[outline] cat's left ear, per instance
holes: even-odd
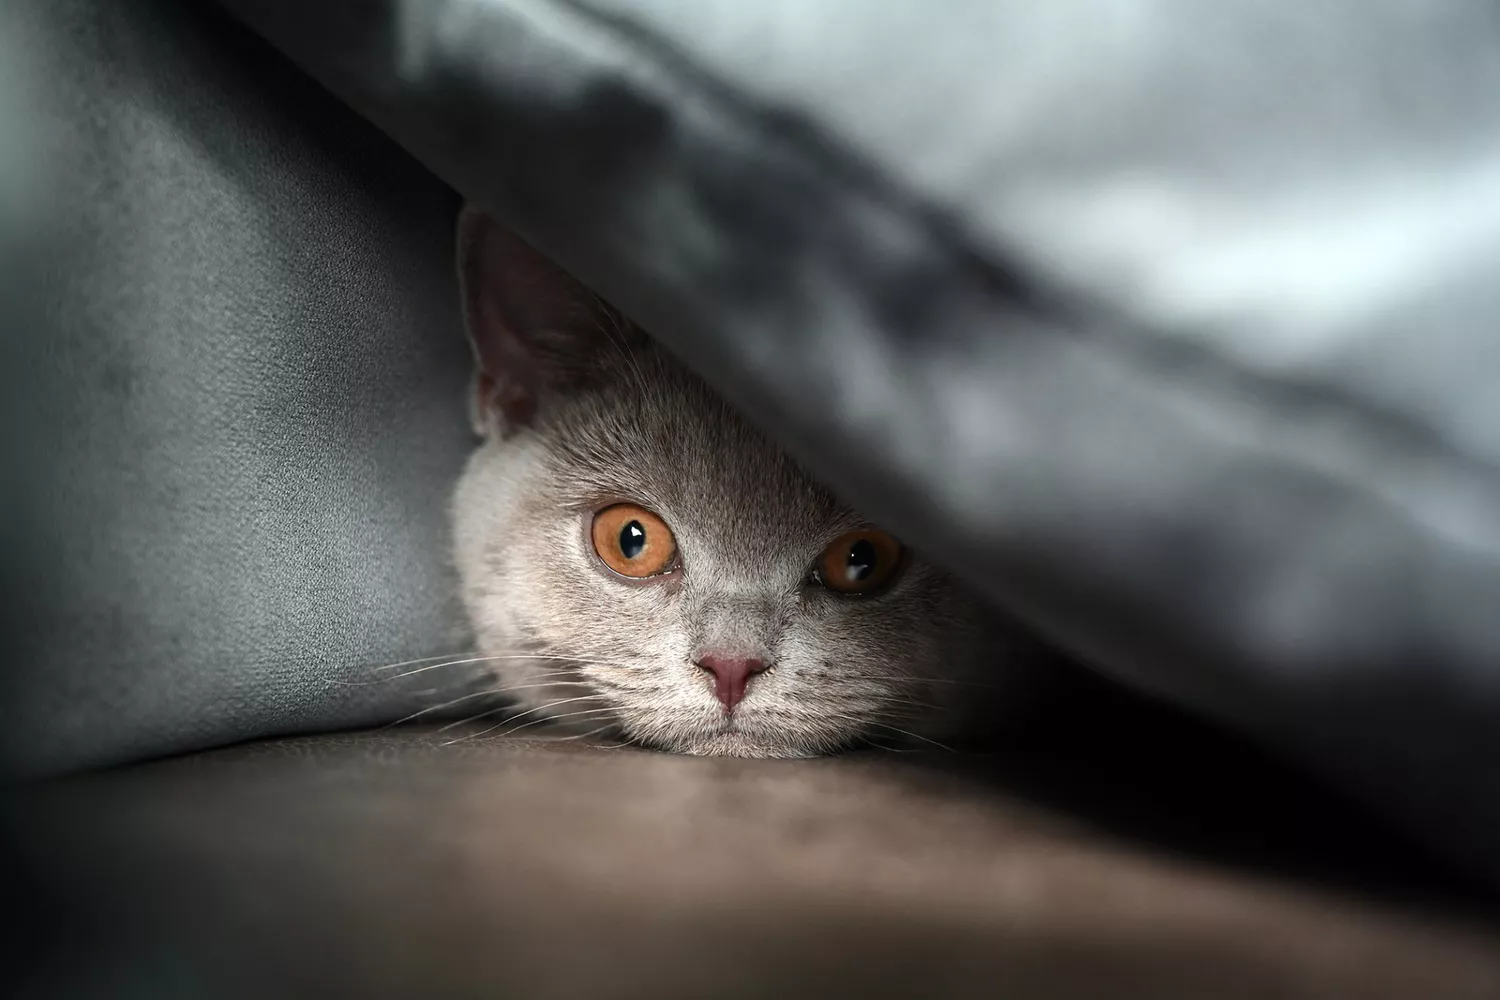
[[[618,313],[546,257],[483,212],[467,206],[459,219],[457,254],[465,320],[476,363],[472,416],[477,433],[506,435],[531,424],[550,402],[599,373],[600,359],[611,350],[610,339],[632,336],[629,326]]]

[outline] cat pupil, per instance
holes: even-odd
[[[851,545],[847,559],[846,570],[846,577],[849,582],[856,582],[861,581],[868,577],[875,569],[878,556],[874,547],[868,540],[860,540]]]
[[[629,561],[638,557],[646,546],[646,534],[644,529],[638,521],[632,520],[621,529],[619,540],[620,551]]]

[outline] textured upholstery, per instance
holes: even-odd
[[[386,719],[411,701],[393,684],[369,684],[371,666],[460,648],[448,577],[444,501],[470,440],[461,400],[468,364],[455,307],[450,245],[456,199],[446,187],[216,9],[187,3],[14,0],[3,6],[9,77],[26,85],[7,94],[9,135],[28,138],[27,155],[7,174],[17,228],[8,233],[28,280],[6,315],[5,432],[19,463],[3,524],[9,648],[0,682],[0,752],[7,770],[51,770],[169,752],[278,732],[314,730]]]

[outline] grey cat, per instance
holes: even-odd
[[[807,756],[871,742],[947,741],[1021,703],[1035,650],[1014,627],[947,576],[831,494],[677,360],[568,275],[482,213],[468,208],[459,222],[460,274],[466,321],[477,364],[471,413],[482,442],[468,463],[452,499],[455,551],[466,609],[481,651],[528,718],[615,727],[630,741],[683,753],[746,756]]]

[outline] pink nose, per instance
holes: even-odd
[[[750,677],[766,670],[766,664],[760,659],[713,653],[707,653],[697,660],[698,666],[714,675],[716,696],[724,706],[727,716],[743,698]]]

